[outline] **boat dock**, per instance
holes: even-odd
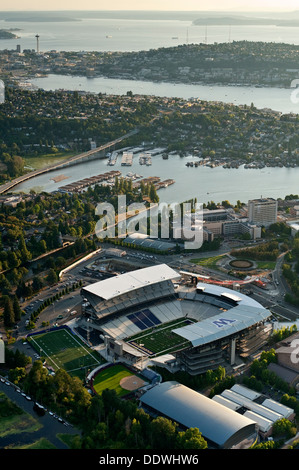
[[[142,153],[139,158],[139,161],[140,165],[145,165],[150,166],[152,163],[152,155],[148,152],[146,153]]]
[[[155,188],[158,190],[162,188],[165,188],[175,183],[176,182],[172,179],[168,179],[163,181],[158,177],[148,177],[146,178],[145,178],[133,183],[133,188],[138,188],[143,183],[145,186],[148,185],[154,184]]]
[[[65,193],[81,192],[82,191],[86,188],[93,185],[105,182],[106,181],[112,180],[114,182],[115,177],[121,175],[121,171],[111,171],[106,173],[95,176],[88,178],[83,179],[58,188],[58,191]]]
[[[156,190],[163,188],[167,188],[170,185],[174,184],[176,182],[172,179],[166,179],[168,180],[161,181],[156,183],[155,186]]]
[[[133,160],[133,153],[131,152],[123,152],[121,163],[122,166],[132,166]]]
[[[114,166],[116,163],[118,156],[118,152],[113,152],[109,157],[109,159],[107,165],[110,166]]]

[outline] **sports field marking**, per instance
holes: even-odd
[[[43,352],[52,363],[59,369],[58,365],[55,362],[40,346],[39,348],[39,344],[33,339],[35,338],[31,338],[31,342],[32,340],[35,344],[36,342],[37,348],[38,351],[39,349],[41,352],[41,348]]]
[[[100,361],[96,360],[98,359],[94,357],[93,354],[92,354],[88,351],[84,345],[85,344],[80,343],[74,336],[70,336],[71,334],[70,332],[66,330],[66,331],[71,338],[71,339],[76,341],[81,348],[86,351],[86,353],[92,357],[96,362],[96,363],[100,363]]]
[[[67,352],[68,348],[72,346],[77,349],[78,355],[72,360],[77,361],[84,360],[84,364],[89,358],[89,361],[93,360],[93,364],[88,364],[88,367],[92,367],[101,363],[101,360],[96,358],[87,348],[84,344],[77,339],[72,333],[67,330],[56,330],[42,334],[47,336],[51,333],[55,333],[57,335],[58,331],[60,331],[59,336],[58,346],[52,351],[49,346],[47,341],[45,342],[41,336],[37,341],[32,336],[31,339],[36,346],[37,351],[43,351],[43,353],[54,366],[58,369],[61,367],[65,368],[65,362],[58,357],[59,352]],[[75,368],[68,371],[70,372],[80,370],[80,368]],[[68,343],[68,345],[61,347],[62,341]]]

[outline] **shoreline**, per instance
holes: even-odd
[[[82,78],[91,80],[94,79],[108,79],[116,80],[125,81],[129,80],[138,82],[158,84],[169,84],[173,85],[194,86],[220,87],[243,88],[241,87],[250,88],[255,88],[260,89],[265,88],[269,89],[290,90],[294,90],[299,87],[293,87],[289,86],[279,85],[274,86],[265,84],[237,83],[208,82],[202,81],[195,81],[190,82],[182,81],[177,81],[158,79],[143,80],[138,77],[124,78],[121,76],[110,75],[96,74],[91,76],[87,74],[85,75],[73,73],[58,73],[54,71],[51,71],[46,74],[42,75],[39,72],[35,75],[27,76],[29,77],[21,80],[27,82],[30,80],[35,79],[49,78],[50,75],[61,77]],[[71,91],[66,89],[64,90]]]

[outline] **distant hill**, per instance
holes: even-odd
[[[10,22],[69,22],[82,21],[79,19],[70,17],[56,16],[43,15],[41,16],[20,16],[16,15],[16,16],[5,18],[5,20],[3,21]]]
[[[5,29],[0,29],[0,39],[16,39],[18,36],[10,31]]]
[[[265,25],[272,25],[290,27],[299,26],[299,19],[288,19],[266,18],[259,18],[240,16],[224,16],[220,17],[203,17],[195,19],[193,22],[194,25],[254,25],[258,26]]]

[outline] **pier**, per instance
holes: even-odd
[[[114,182],[115,177],[121,175],[121,171],[111,171],[109,172],[92,177],[83,179],[58,188],[58,192],[59,191],[63,193],[69,193],[80,192],[87,188],[87,187],[102,183],[106,181],[107,183],[109,180]]]
[[[113,152],[109,157],[109,159],[107,165],[110,166],[114,166],[116,164],[118,156],[118,153],[117,152]]]
[[[133,153],[131,152],[123,152],[121,163],[121,166],[132,166],[133,162]]]
[[[149,166],[152,164],[152,157],[150,153],[148,151],[146,154],[142,153],[139,158],[139,161],[140,165],[144,165]]]

